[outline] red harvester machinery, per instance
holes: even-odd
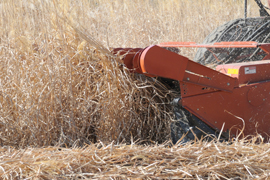
[[[243,128],[244,135],[253,135],[258,133],[267,139],[270,134],[270,130],[268,124],[270,120],[270,59],[270,44],[264,44],[253,42],[221,42],[208,45],[202,45],[191,42],[180,43],[178,42],[171,42],[152,46],[142,49],[119,48],[112,51],[116,53],[124,54],[123,59],[124,64],[134,73],[140,73],[152,77],[160,77],[179,82],[181,97],[175,99],[174,102],[176,117],[179,110],[189,112],[190,116],[187,123],[179,121],[172,129],[172,138],[174,143],[185,134],[184,142],[194,138],[195,136],[199,138],[208,134],[217,134],[222,130],[222,135],[224,139],[228,139],[229,135],[237,136]],[[212,51],[218,50],[220,52],[225,48],[259,48],[264,51],[265,56],[262,61],[247,62],[218,65],[215,70],[190,60],[187,58],[163,48],[166,47],[189,47],[206,48]]]
[[[259,0],[254,0],[260,8],[260,13],[262,17],[252,18],[246,18],[233,20],[219,27],[207,36],[205,40],[202,44],[197,44],[193,42],[172,42],[155,45],[144,48],[117,48],[112,51],[115,54],[120,54],[125,65],[131,72],[143,74],[152,77],[159,77],[169,88],[178,91],[180,95],[172,101],[174,108],[175,120],[171,125],[171,136],[174,144],[180,139],[181,142],[186,142],[206,135],[211,139],[209,134],[220,135],[222,139],[228,139],[240,135],[252,135],[261,134],[265,141],[269,140],[270,132],[269,124],[270,120],[270,18],[265,8]],[[175,52],[181,47],[188,47],[199,48],[193,61]],[[215,64],[217,65],[215,70],[204,65]]]

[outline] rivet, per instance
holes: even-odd
[[[215,123],[217,123],[216,120]]]
[[[191,80],[189,79],[191,78],[187,78],[187,81]]]
[[[196,109],[199,111],[199,108]]]
[[[230,86],[230,83],[227,83],[228,86]]]

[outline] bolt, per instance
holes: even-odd
[[[265,99],[262,100],[265,101]]]
[[[249,99],[249,104],[251,102]]]
[[[215,123],[217,123],[216,120]]]
[[[228,86],[230,86],[230,83],[227,83]]]
[[[187,81],[191,80],[189,79],[191,78],[187,78]]]
[[[199,111],[199,108],[196,109]]]

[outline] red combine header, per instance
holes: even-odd
[[[170,84],[176,84],[173,88],[179,90],[181,95],[177,98],[173,100],[176,122],[172,124],[171,129],[173,142],[175,143],[180,139],[184,142],[196,138],[212,134],[216,135],[221,134],[223,139],[228,139],[231,137],[237,137],[243,129],[242,135],[255,135],[259,133],[267,140],[269,139],[270,131],[268,123],[270,122],[270,44],[251,42],[219,42],[211,44],[197,44],[193,42],[171,42],[150,46],[143,49],[139,48],[134,49],[128,48],[118,48],[111,51],[115,54],[122,55],[122,60],[125,65],[131,72],[143,74],[147,76],[164,78]],[[195,62],[183,56],[173,52],[167,49],[174,48],[183,48],[181,47],[205,48],[214,55],[217,62],[220,61],[215,54],[227,54],[231,48],[240,50],[250,48],[260,48],[261,52],[262,60],[258,61],[224,64],[216,66],[215,70],[201,64]],[[234,58],[236,59],[247,58],[253,54],[240,55]],[[182,117],[185,116],[185,121]]]
[[[122,60],[125,65],[131,72],[143,74],[151,77],[155,77],[170,89],[176,91],[180,96],[172,100],[173,108],[175,119],[171,124],[171,135],[173,143],[180,142],[185,142],[206,136],[209,140],[214,135],[226,140],[233,137],[261,134],[265,141],[269,140],[270,130],[268,123],[270,122],[270,17],[268,12],[269,8],[264,5],[260,0],[254,0],[257,4],[259,8],[260,17],[250,18],[247,17],[247,0],[244,1],[245,13],[245,17],[230,21],[218,27],[207,36],[201,45],[193,42],[169,42],[151,46],[144,48],[118,48],[111,51],[115,54],[122,55]],[[193,61],[179,54],[179,48],[198,48]],[[215,69],[208,68],[209,65],[216,65]]]

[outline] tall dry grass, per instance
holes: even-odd
[[[67,0],[51,1],[34,0],[22,1],[9,0],[0,2],[0,49],[0,144],[18,147],[33,146],[62,145],[70,146],[76,142],[81,145],[99,140],[109,142],[129,142],[133,139],[162,142],[169,139],[169,124],[172,117],[169,102],[174,95],[155,79],[147,78],[142,75],[131,75],[126,69],[119,66],[118,59],[109,52],[109,47],[143,47],[165,41],[192,41],[201,42],[206,35],[217,26],[229,20],[239,17],[243,17],[243,4],[241,0],[229,1],[201,0],[181,0],[163,1],[151,0],[145,1],[139,0],[129,1],[125,0],[111,1],[104,0],[80,1],[71,1]],[[250,16],[258,15],[257,9],[252,2],[248,7]],[[183,52],[188,55],[194,54],[194,50]]]

